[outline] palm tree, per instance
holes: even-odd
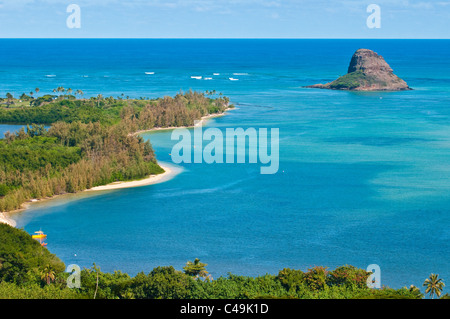
[[[56,274],[55,272],[50,265],[47,265],[43,270],[41,273],[41,279],[47,281],[45,282],[49,285],[51,281],[54,281],[56,276]]]
[[[196,277],[196,278],[200,277],[204,277],[205,279],[208,275],[208,271],[207,273],[206,268],[207,264],[203,263],[200,262],[200,259],[196,258],[193,262],[189,261],[187,262],[185,267],[183,267],[184,271],[187,275]]]
[[[424,286],[426,287],[425,293],[430,294],[433,300],[435,294],[438,298],[440,296],[442,291],[445,286],[444,282],[443,282],[442,278],[437,278],[440,276],[437,274],[431,274],[428,279],[426,279],[423,285]]]
[[[98,94],[97,99],[97,107],[99,107],[100,100],[103,99],[103,95],[102,94]]]
[[[64,93],[65,91],[64,87],[61,86],[54,90],[53,91],[58,93],[59,95],[59,97],[61,97],[61,93]]]
[[[39,88],[35,88],[36,96],[37,97],[38,92],[39,94],[40,89]]]
[[[78,89],[75,93],[75,94],[80,96],[81,97],[84,93],[82,90]]]

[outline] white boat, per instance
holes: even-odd
[[[212,80],[212,78],[210,77],[205,77],[204,80]]]
[[[213,73],[214,76],[216,76],[220,75],[220,73]]]
[[[191,76],[192,79],[202,79],[202,76]]]
[[[145,72],[145,74],[150,75],[152,75],[156,73],[154,72]]]
[[[229,79],[229,80],[234,81],[238,81],[240,79],[230,78]]]

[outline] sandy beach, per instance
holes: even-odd
[[[100,191],[127,188],[145,186],[162,182],[167,180],[171,178],[176,174],[173,169],[164,164],[159,163],[159,166],[163,168],[165,172],[161,174],[155,175],[151,175],[147,178],[140,180],[131,181],[123,182],[115,182],[110,184],[94,187],[90,189],[85,190],[85,192],[92,191]]]
[[[171,167],[165,163],[158,162],[159,166],[164,169],[164,173],[156,175],[151,175],[144,179],[132,181],[120,182],[115,182],[110,184],[99,186],[84,190],[78,193],[88,192],[103,191],[145,186],[164,182],[169,180],[181,172],[181,168],[179,169],[175,167],[176,166]],[[14,227],[16,226],[16,222],[10,217],[15,213],[20,212],[27,209],[31,204],[36,203],[40,203],[54,199],[69,194],[62,194],[47,198],[37,199],[33,199],[23,204],[21,208],[13,211],[7,212],[0,212],[0,223],[4,223]]]
[[[193,126],[189,126],[169,127],[156,127],[151,129],[145,130],[141,130],[130,134],[133,135],[137,135],[143,133],[155,131],[166,130],[171,130],[181,128],[189,128],[196,127],[202,125],[209,119],[220,117],[226,115],[226,112],[230,110],[237,109],[235,108],[227,108],[221,113],[211,114],[201,117],[201,119]]]
[[[17,226],[16,225],[16,222],[7,216],[5,215],[8,213],[1,213],[0,211],[0,223],[4,223],[9,225],[13,227]]]

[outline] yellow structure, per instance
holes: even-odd
[[[44,242],[44,239],[48,236],[41,231],[36,231],[34,236],[33,234],[32,237],[33,239],[37,239],[41,245],[41,246],[45,246],[48,244]]]

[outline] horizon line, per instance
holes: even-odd
[[[18,39],[37,40],[44,40],[59,39],[70,40],[95,39],[102,40],[100,39],[140,40],[185,40],[450,40],[450,38],[362,38],[336,38],[332,37],[328,38],[324,37],[305,37],[303,38],[289,37],[231,37],[0,37],[0,40]]]

